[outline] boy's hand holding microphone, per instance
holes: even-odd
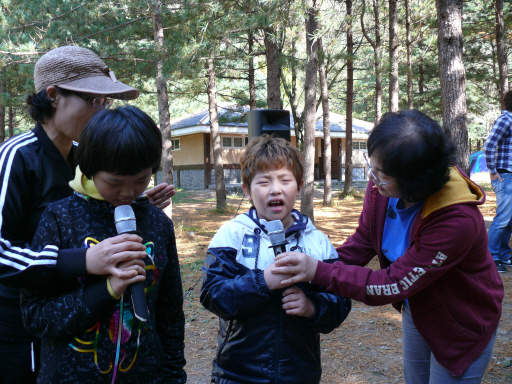
[[[310,317],[314,315],[316,310],[314,304],[307,298],[302,289],[298,287],[294,286],[287,289],[283,292],[283,308],[288,315],[294,315],[306,317]],[[301,254],[297,252],[286,252],[286,244],[284,228],[280,220],[268,221],[268,234],[277,260],[281,255],[288,254]],[[283,281],[287,281],[293,277],[293,274],[277,273],[271,272],[276,269],[275,261],[265,269],[264,274],[265,282],[270,290],[274,290],[288,287],[291,284],[283,284]]]

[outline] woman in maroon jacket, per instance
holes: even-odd
[[[291,284],[301,281],[311,281],[339,294],[372,305],[392,304],[402,315],[405,383],[480,383],[490,359],[501,312],[501,304],[504,294],[502,281],[488,249],[488,238],[483,218],[478,208],[485,200],[485,195],[480,187],[474,183],[457,167],[452,166],[455,147],[438,123],[419,111],[411,110],[385,114],[368,139],[368,165],[371,176],[357,230],[337,249],[341,262],[330,264],[319,262],[303,254],[284,253],[277,258],[274,273],[294,274],[283,283]],[[382,270],[374,271],[364,267],[377,254]]]

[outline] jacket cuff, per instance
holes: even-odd
[[[77,277],[82,277],[87,275],[86,266],[86,256],[87,248],[79,248],[75,249],[63,249],[59,250],[58,254],[57,263],[57,269],[61,275],[74,278]]]
[[[260,287],[261,288],[261,292],[269,296],[272,292],[268,287],[265,281],[264,275],[264,271],[259,269],[258,269],[253,270],[253,271],[255,275],[255,279],[257,283]]]
[[[86,286],[84,290],[84,300],[87,307],[93,315],[98,318],[102,316],[118,303],[110,294],[107,287],[107,280],[106,279],[96,283]]]
[[[312,303],[315,308],[315,312],[312,316],[308,318],[304,318],[305,321],[309,323],[316,323],[320,316],[321,308],[319,307],[319,303],[315,300],[313,295],[310,295],[306,294],[306,296]]]
[[[332,263],[332,264],[319,261],[317,267],[314,277],[311,283],[325,287],[329,287],[332,273],[333,273],[334,267],[336,263]]]

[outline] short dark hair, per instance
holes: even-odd
[[[270,170],[274,170],[286,167],[293,173],[299,189],[303,179],[303,170],[301,152],[289,142],[284,139],[265,134],[263,135],[252,138],[244,150],[240,159],[242,179],[243,184],[249,188],[253,179],[258,172],[262,172]]]
[[[46,94],[46,89],[36,94],[28,95],[25,100],[28,107],[28,112],[32,119],[41,124],[45,123],[46,119],[51,118],[54,112],[54,109],[52,105],[53,100],[49,99]],[[61,88],[55,87],[59,93],[64,96],[68,96],[74,93],[73,92]]]
[[[442,189],[449,179],[449,167],[454,164],[455,145],[437,122],[425,114],[417,110],[404,110],[384,114],[375,128],[371,131],[368,141],[368,153],[371,157],[375,153],[381,164],[383,173],[397,180],[397,184],[403,198],[408,201],[414,202],[422,200]]]
[[[98,111],[86,124],[81,134],[76,156],[76,160],[83,174],[90,179],[97,173],[101,171],[123,175],[135,175],[148,168],[152,168],[154,174],[160,167],[162,152],[162,138],[160,130],[152,119],[144,112],[133,106],[113,108]]]
[[[503,98],[505,106],[505,109],[510,112],[512,112],[512,90],[509,90],[504,96]]]

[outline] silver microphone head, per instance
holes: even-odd
[[[134,212],[130,205],[122,205],[115,208],[114,215],[115,223],[118,234],[129,232],[136,231],[136,220]]]
[[[274,221],[269,221],[267,227],[267,232],[271,241],[272,245],[285,243],[285,234],[283,225],[281,221],[279,220],[272,220]]]

